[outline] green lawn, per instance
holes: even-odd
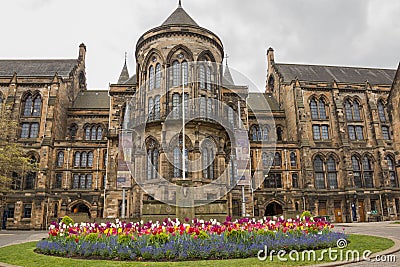
[[[22,266],[41,266],[85,267],[100,266],[190,266],[208,266],[212,267],[227,266],[231,267],[234,266],[285,266],[289,265],[293,266],[308,265],[317,263],[328,262],[328,256],[324,257],[324,261],[312,262],[279,262],[275,256],[272,262],[266,261],[260,261],[256,258],[241,259],[223,260],[196,261],[176,262],[129,262],[111,261],[70,259],[50,256],[41,255],[34,252],[36,242],[27,243],[0,248],[0,262],[2,262]],[[361,256],[364,250],[371,250],[372,252],[376,252],[384,250],[394,245],[394,242],[389,239],[362,235],[350,235],[349,244],[345,250],[351,249],[360,251]],[[320,255],[320,251],[318,251],[316,255]]]

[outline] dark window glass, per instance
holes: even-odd
[[[310,106],[312,119],[317,119],[319,118],[318,114],[317,101],[316,103],[315,99],[312,99],[310,102]]]
[[[62,167],[64,163],[64,153],[65,152],[62,151],[58,152],[57,157],[57,167]]]
[[[54,187],[56,189],[60,189],[62,186],[62,179],[63,177],[61,173],[57,173],[55,178],[55,182]]]
[[[353,126],[348,126],[348,132],[350,141],[351,140],[356,140],[355,127]]]
[[[41,109],[42,101],[40,96],[36,96],[34,100],[32,115],[32,116],[39,117],[41,114]]]
[[[389,127],[385,126],[382,126],[382,133],[384,140],[390,140]]]
[[[319,140],[321,139],[320,130],[320,129],[319,125],[313,125],[313,136],[314,140]]]
[[[32,212],[32,204],[25,204],[24,207],[23,217],[26,218],[31,218]]]
[[[326,108],[325,103],[321,98],[319,101],[319,118],[321,119],[325,119],[327,118],[326,113]]]
[[[23,123],[21,129],[21,138],[27,138],[29,137],[29,133],[30,125],[29,123]]]

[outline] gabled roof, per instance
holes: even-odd
[[[68,77],[70,73],[78,63],[78,59],[57,59],[55,60],[0,60],[0,76],[13,76],[15,72],[19,76],[54,76],[56,72],[60,77]]]
[[[330,82],[334,80],[340,83],[364,83],[367,81],[371,84],[378,84],[380,85],[391,84],[395,75],[396,70],[392,69],[378,69],[370,68],[352,67],[332,66],[312,65],[290,64],[285,64],[277,63],[273,65],[283,77],[285,82],[289,82],[295,80],[296,78],[300,81],[309,81],[320,82],[325,81]]]
[[[172,25],[184,25],[195,26],[199,26],[188,14],[181,6],[180,4],[177,9],[163,22],[161,26]]]
[[[279,111],[279,105],[275,98],[270,94],[262,93],[257,93],[253,92],[248,94],[247,101],[247,105],[251,110],[256,111],[269,111],[267,110],[274,111]]]
[[[75,109],[109,109],[110,107],[110,98],[107,90],[85,90],[79,92],[73,104],[72,108]]]

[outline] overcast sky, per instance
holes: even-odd
[[[269,46],[275,48],[275,62],[374,67],[396,69],[400,59],[400,1],[396,0],[299,0],[295,1],[283,0],[270,1],[264,0],[182,0],[183,7],[199,25],[216,33],[223,41],[225,52],[229,54],[229,65],[246,75],[262,90],[265,84],[266,66],[266,52]],[[77,58],[79,44],[83,42],[87,45],[87,71],[88,88],[107,89],[109,83],[116,83],[124,61],[124,51],[128,52],[128,67],[131,75],[135,70],[134,50],[137,40],[144,32],[159,25],[176,9],[178,0],[116,0],[112,1],[60,0],[0,1],[0,22],[2,33],[0,44],[0,59],[40,58]]]

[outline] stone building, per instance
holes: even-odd
[[[160,26],[145,32],[139,39],[135,47],[136,73],[130,76],[125,62],[117,82],[109,85],[108,90],[87,90],[86,85],[85,59],[86,47],[80,44],[78,59],[64,60],[0,60],[0,87],[2,108],[11,110],[12,118],[22,125],[16,136],[28,155],[39,164],[39,172],[14,178],[10,191],[2,194],[0,213],[8,229],[40,229],[46,227],[51,220],[66,215],[82,220],[120,217],[161,219],[167,216],[192,217],[259,216],[282,215],[291,216],[309,210],[316,215],[328,215],[336,222],[365,221],[371,219],[397,219],[400,213],[400,194],[398,174],[400,137],[394,129],[399,125],[399,71],[381,69],[275,63],[273,50],[268,48],[268,66],[265,93],[248,92],[247,85],[236,85],[228,66],[223,67],[224,51],[222,41],[216,34],[198,25],[180,5]],[[162,131],[167,116],[182,103],[182,90],[186,99],[198,99],[186,109],[206,116],[218,113],[234,129],[239,128],[235,118],[239,117],[250,141],[248,155],[251,163],[243,167],[242,177],[238,178],[230,131],[211,119],[196,118],[186,124],[185,139],[180,132]],[[158,176],[182,185],[182,175],[188,179],[184,182],[197,187],[212,184],[216,177],[223,176],[229,186],[239,179],[251,179],[249,183],[235,187],[226,194],[215,193],[212,188],[204,191],[204,201],[213,200],[194,208],[176,208],[173,202],[179,202],[180,196],[169,192]],[[124,159],[121,142],[122,129],[126,128],[129,116],[134,116],[135,121],[147,121],[143,135],[138,136],[146,147],[132,154],[132,176]],[[199,160],[199,169],[183,173],[178,166],[183,158],[174,152],[181,150],[184,142],[188,160]],[[146,193],[135,181],[148,180],[157,186],[154,195]],[[167,204],[157,200],[161,196],[172,201]],[[371,216],[371,211],[376,211],[381,217]],[[181,120],[179,113],[173,120]],[[226,109],[216,102],[226,105]]]

